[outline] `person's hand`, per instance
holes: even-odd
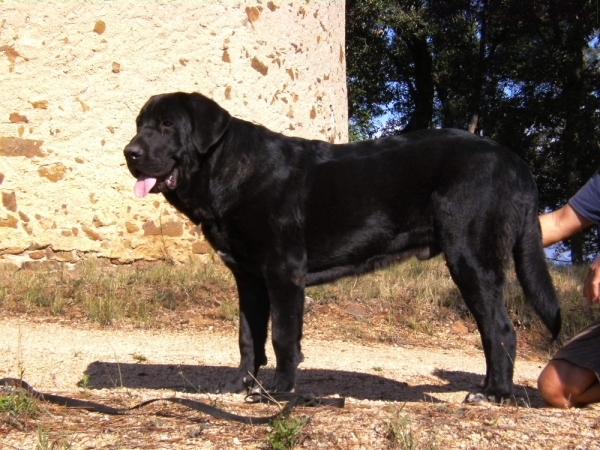
[[[587,275],[584,282],[583,293],[587,300],[589,305],[591,305],[599,302],[600,288],[600,257],[592,263],[590,267]]]

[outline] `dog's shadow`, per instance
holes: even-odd
[[[315,369],[300,369],[298,373],[296,385],[298,391],[323,396],[339,395],[364,400],[378,400],[398,402],[415,402],[424,401],[436,403],[445,401],[437,394],[474,391],[483,383],[483,376],[469,372],[440,370],[434,371],[432,375],[447,382],[443,384],[422,384],[414,386],[373,374],[337,370]],[[84,384],[93,389],[101,389],[121,387],[136,389],[166,389],[178,391],[216,393],[221,382],[234,377],[237,369],[233,367],[184,365],[168,365],[137,363],[120,363],[96,361],[88,366],[85,372]],[[544,403],[536,389],[516,384],[513,389],[515,396],[530,407],[542,407]],[[260,372],[260,380],[271,380],[274,370],[262,368]]]

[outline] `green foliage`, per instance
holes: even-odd
[[[147,362],[147,358],[143,355],[139,354],[133,354],[132,357],[136,362],[140,363]]]
[[[272,449],[279,450],[286,450],[294,448],[298,443],[299,445],[301,439],[304,425],[308,423],[309,419],[303,419],[286,417],[275,420],[272,425],[272,429],[270,433],[267,437],[267,442]]]
[[[562,206],[575,193],[600,165],[600,87],[599,26],[596,19],[596,3],[590,0],[535,0],[524,2],[517,0],[486,1],[468,0],[347,0],[347,67],[351,139],[361,139],[379,134],[388,135],[431,127],[450,127],[468,129],[494,139],[516,152],[530,164],[539,187],[541,211]],[[600,253],[598,234],[593,231],[565,243],[573,252],[575,262],[582,262],[584,255]]]
[[[91,384],[90,383],[90,377],[88,374],[84,374],[81,379],[78,383],[77,385],[82,388],[86,390],[88,390],[92,388]]]
[[[0,396],[0,418],[5,418],[8,422],[21,428],[27,424],[28,420],[37,417],[41,410],[36,399],[29,396],[27,392],[21,389],[15,389],[7,395]]]

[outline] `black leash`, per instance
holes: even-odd
[[[279,393],[253,392],[247,395],[246,402],[250,403],[279,402],[287,402],[283,408],[276,414],[264,417],[255,417],[233,414],[200,401],[174,397],[153,399],[147,400],[129,408],[116,408],[90,401],[80,400],[58,395],[39,392],[23,380],[12,378],[2,378],[0,382],[0,390],[5,386],[22,389],[32,397],[46,402],[70,408],[83,409],[113,415],[122,415],[130,411],[136,410],[155,402],[162,401],[179,404],[211,416],[215,418],[247,424],[267,424],[279,418],[287,417],[295,406],[310,407],[322,407],[329,406],[343,408],[345,404],[345,398],[320,398],[311,394],[289,393]]]
[[[287,401],[289,403],[294,401],[294,406],[307,407],[324,407],[329,406],[339,408],[344,408],[345,404],[345,398],[327,398],[317,397],[313,394],[306,394],[287,392],[277,393],[279,392],[270,393],[263,390],[250,392],[246,397],[246,403],[277,403]]]

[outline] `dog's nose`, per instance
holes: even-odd
[[[129,160],[135,161],[142,157],[143,151],[140,147],[136,146],[127,146],[124,150],[125,157]]]

